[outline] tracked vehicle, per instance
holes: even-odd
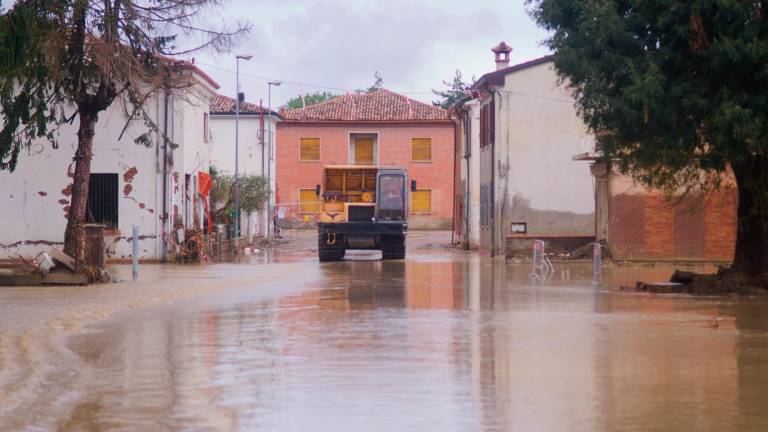
[[[318,241],[319,261],[337,261],[343,259],[348,249],[381,250],[383,260],[405,259],[405,239],[407,231],[408,199],[409,191],[416,188],[415,180],[410,182],[410,190],[406,170],[398,167],[354,166],[329,166],[324,169],[323,184],[315,186],[319,202]]]

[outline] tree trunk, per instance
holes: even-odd
[[[738,191],[737,234],[735,256],[731,270],[753,276],[768,273],[768,156],[756,156],[744,161],[731,163],[736,179]]]
[[[68,215],[68,220],[65,232],[64,247],[64,252],[75,258],[77,271],[82,273],[85,259],[85,240],[83,226],[86,222],[86,216],[88,200],[91,163],[93,153],[92,149],[95,126],[99,114],[80,111],[79,117],[80,123],[78,134],[78,146],[74,157],[75,167],[70,207]]]

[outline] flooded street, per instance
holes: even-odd
[[[171,303],[117,308],[107,320],[78,321],[78,317],[111,313],[107,305],[128,301],[131,286],[41,290],[31,294],[17,290],[0,290],[3,317],[0,386],[0,429],[82,431],[143,430],[190,430],[467,431],[768,430],[768,302],[755,299],[696,298],[642,294],[618,290],[640,279],[661,280],[671,274],[672,267],[606,267],[603,285],[592,285],[591,263],[556,264],[552,278],[532,284],[529,264],[512,264],[421,242],[404,261],[381,262],[375,253],[354,253],[344,262],[322,264],[300,247],[242,264],[162,270],[136,287],[135,295],[163,292],[168,298],[201,285],[222,287]],[[29,319],[45,309],[50,317]]]

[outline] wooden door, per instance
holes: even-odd
[[[374,138],[355,138],[354,143],[354,165],[374,165]]]

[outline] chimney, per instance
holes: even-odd
[[[500,70],[505,68],[509,66],[509,55],[512,51],[512,48],[503,41],[496,46],[497,47],[491,48],[495,55],[496,70]]]

